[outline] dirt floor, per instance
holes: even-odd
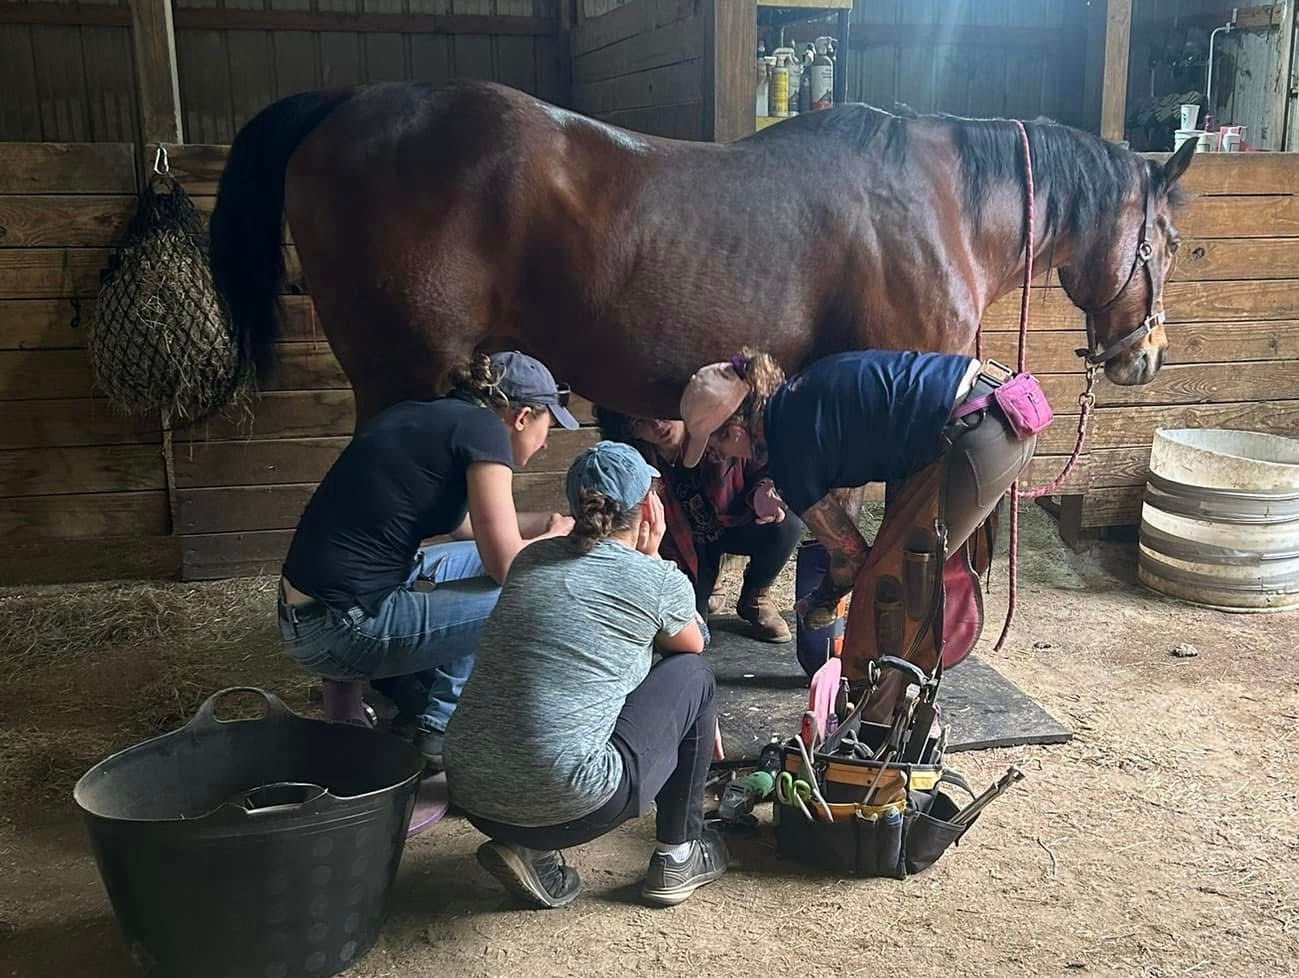
[[[1079,557],[1061,547],[1048,520],[1031,511],[1024,535],[1020,618],[1007,649],[983,656],[1077,733],[1069,744],[958,755],[954,766],[977,782],[988,783],[1014,761],[1030,776],[933,869],[906,881],[841,882],[776,858],[769,833],[732,842],[733,872],[677,909],[653,910],[636,903],[636,885],[648,858],[653,826],[648,818],[567,855],[585,879],[585,893],[566,910],[542,913],[517,910],[473,860],[481,837],[456,817],[408,846],[381,943],[350,974],[365,976],[742,975],[967,975],[1282,976],[1299,970],[1299,766],[1293,753],[1299,722],[1298,615],[1232,616],[1192,608],[1143,593],[1133,582],[1133,544],[1104,544]],[[276,647],[269,580],[212,585],[134,585],[0,591],[0,948],[0,976],[133,975],[68,795],[75,778],[101,755],[178,724],[215,687],[252,682],[281,692],[297,708],[309,709],[309,683]],[[992,604],[994,622],[1004,601],[1004,573],[999,569]],[[1179,642],[1192,644],[1198,655],[1174,657]]]

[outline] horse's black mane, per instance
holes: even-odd
[[[1036,193],[1046,199],[1047,233],[1081,233],[1110,224],[1135,184],[1169,198],[1174,207],[1182,202],[1178,188],[1165,186],[1162,168],[1113,143],[1045,118],[1025,123],[1031,149]],[[920,115],[901,105],[895,114],[862,103],[836,106],[813,123],[819,131],[861,148],[882,139],[882,156],[899,165],[907,161],[909,128],[914,125],[950,126],[960,162],[962,202],[977,226],[990,191],[1001,182],[1026,185],[1022,148],[1018,131],[1005,119],[969,119],[943,114]],[[775,134],[780,127],[766,131]]]

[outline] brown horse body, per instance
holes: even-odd
[[[746,344],[768,349],[790,370],[831,352],[870,347],[969,352],[987,305],[1018,284],[1023,269],[1025,191],[1018,133],[1009,123],[899,117],[857,104],[800,117],[725,147],[660,139],[615,129],[496,85],[468,83],[437,90],[421,85],[397,84],[291,97],[266,109],[241,132],[232,149],[212,225],[213,269],[247,354],[261,355],[272,337],[281,205],[289,221],[320,322],[356,393],[358,423],[389,404],[442,392],[448,369],[474,351],[518,347],[540,358],[580,394],[625,413],[672,417],[685,380],[702,363],[726,358]],[[1038,184],[1035,250],[1039,269],[1051,258],[1074,301],[1092,313],[1097,342],[1105,346],[1130,332],[1156,305],[1175,241],[1168,198],[1190,155],[1180,154],[1163,168],[1084,134],[1045,122],[1028,124]],[[1105,365],[1115,383],[1145,383],[1158,371],[1166,341],[1158,326]],[[1143,215],[1153,217],[1154,279],[1132,274]]]

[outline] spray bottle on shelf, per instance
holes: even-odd
[[[809,69],[811,85],[811,111],[817,111],[831,108],[833,103],[833,80],[834,66],[828,54],[828,37],[819,37],[815,43],[815,56]]]

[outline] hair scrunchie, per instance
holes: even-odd
[[[747,374],[749,363],[748,358],[741,355],[734,355],[729,362],[741,380],[747,379]]]

